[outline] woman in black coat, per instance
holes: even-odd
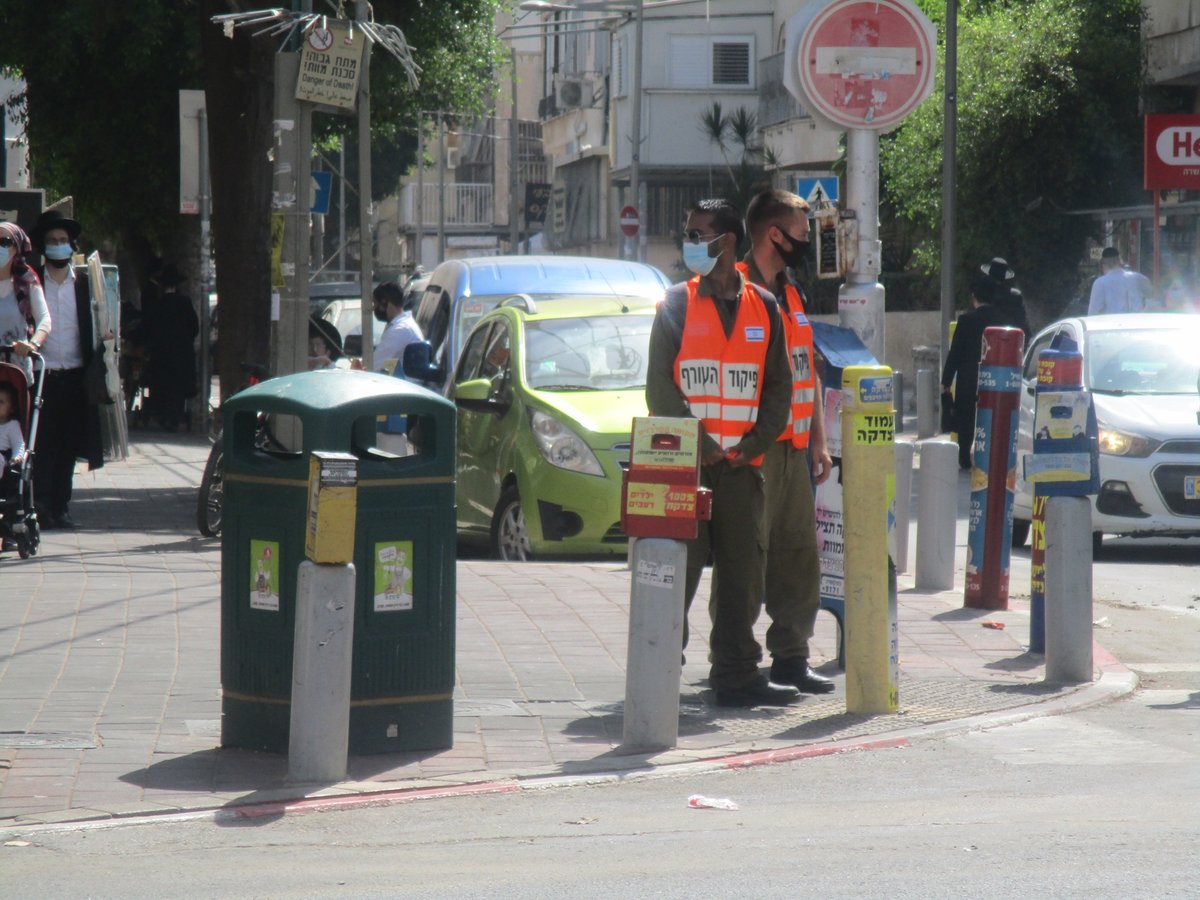
[[[149,358],[146,377],[149,388],[151,411],[165,430],[174,431],[185,418],[185,401],[197,395],[195,340],[199,331],[199,322],[191,299],[176,290],[183,279],[174,265],[167,262],[157,278],[163,292],[146,324]]]

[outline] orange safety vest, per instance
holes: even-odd
[[[675,363],[675,380],[693,415],[701,421],[706,432],[724,451],[735,447],[756,424],[762,387],[762,378],[770,336],[770,320],[764,301],[750,283],[746,283],[739,301],[731,336],[727,338],[713,299],[699,294],[699,277],[694,277],[687,283],[688,299],[680,347]],[[750,461],[752,465],[762,465],[760,456]]]
[[[816,375],[813,363],[814,350],[813,327],[806,314],[801,295],[794,285],[789,284],[785,286],[786,298],[786,308],[781,310],[793,375],[792,400],[788,427],[781,434],[779,440],[791,440],[796,449],[808,448],[813,413],[816,387]]]
[[[794,285],[786,284],[786,304],[779,303],[793,376],[792,395],[788,425],[779,437],[780,441],[790,440],[796,449],[808,448],[813,413],[816,387],[816,374],[813,366],[814,346],[812,325],[806,314],[802,297]],[[740,262],[736,265],[743,274],[748,276],[749,268],[746,263]]]

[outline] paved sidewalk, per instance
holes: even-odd
[[[1006,612],[963,610],[961,590],[937,593],[915,591],[911,577],[900,576],[900,712],[895,715],[848,715],[832,616],[820,615],[813,663],[838,682],[838,692],[781,709],[729,710],[708,703],[704,603],[697,603],[683,678],[679,745],[675,751],[653,755],[620,753],[630,577],[623,562],[514,565],[481,560],[459,562],[455,742],[449,751],[354,757],[346,784],[288,786],[286,757],[219,748],[219,544],[195,533],[195,489],[208,448],[202,438],[135,432],[130,460],[77,476],[73,511],[79,530],[47,532],[39,556],[25,562],[7,553],[0,562],[0,828],[182,810],[218,809],[317,797],[408,791],[435,793],[556,778],[658,768],[691,761],[727,765],[898,742],[931,729],[979,725],[1013,716],[1055,713],[1133,688],[1126,670],[1098,649],[1097,663],[1115,677],[1115,684],[1059,688],[1043,684],[1043,658],[1026,653],[1029,620],[1019,556],[1014,558],[1014,598]]]

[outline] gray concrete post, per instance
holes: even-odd
[[[686,564],[686,545],[681,541],[657,538],[642,538],[636,541],[631,577],[631,594],[622,749],[633,751],[674,748],[677,744]]]
[[[936,439],[919,441],[918,524],[916,564],[916,587],[921,590],[948,590],[953,588],[954,557],[957,514],[958,446],[952,441]]]
[[[1091,504],[1087,497],[1050,497],[1045,504],[1045,680],[1049,683],[1080,683],[1093,681],[1093,626]]]
[[[298,575],[287,781],[299,783],[334,782],[344,779],[347,767],[350,709],[355,583],[354,565],[319,565],[305,559],[299,566]]]
[[[910,441],[896,441],[894,448],[895,470],[895,544],[896,556],[894,561],[897,574],[907,572],[910,525],[910,507],[915,445]]]
[[[938,432],[937,395],[936,387],[937,383],[936,373],[929,369],[918,369],[916,375],[917,434],[920,441],[934,436]]]

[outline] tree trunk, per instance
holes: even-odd
[[[272,165],[269,157],[273,142],[273,82],[274,44],[267,38],[253,38],[240,28],[228,39],[210,17],[232,11],[237,5],[224,0],[201,0],[202,48],[208,124],[209,161],[212,189],[212,235],[219,302],[217,370],[222,398],[232,395],[245,381],[241,363],[269,363]]]

